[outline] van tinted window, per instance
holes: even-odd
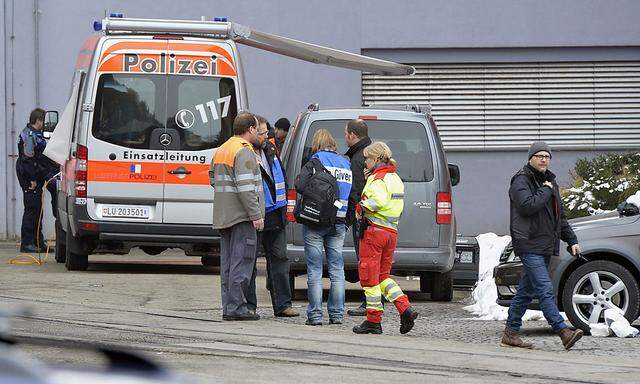
[[[232,135],[232,124],[237,112],[234,81],[232,79],[198,76],[169,76],[168,110],[167,127],[177,129],[181,134],[181,149],[189,151],[209,149],[220,146]]]
[[[179,134],[179,144],[175,149],[191,151],[209,149],[219,146],[232,135],[232,124],[237,112],[235,93],[235,84],[232,79],[200,76],[180,76],[125,74],[105,74],[100,77],[96,98],[92,134],[98,139],[114,144],[137,149],[158,149],[156,143],[151,143],[151,135],[158,128],[174,128]]]
[[[418,122],[387,120],[372,120],[366,121],[372,141],[384,141],[390,148],[394,158],[398,164],[398,173],[404,182],[416,182],[431,181],[433,177],[433,166],[431,152],[425,126]],[[311,155],[311,144],[313,136],[318,129],[327,129],[334,136],[339,146],[338,152],[342,154],[346,153],[347,149],[344,138],[344,130],[348,120],[315,120],[310,126],[305,143],[303,161],[303,165]]]
[[[165,100],[164,96],[166,77],[159,75],[103,74],[99,80],[94,113],[92,132],[95,138],[111,143],[131,148],[146,149],[149,144],[149,135],[154,128],[163,127]]]

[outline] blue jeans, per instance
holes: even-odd
[[[310,321],[322,320],[322,298],[323,288],[322,284],[323,264],[323,248],[326,253],[328,269],[330,280],[330,287],[327,306],[330,319],[335,320],[342,320],[344,315],[345,289],[344,261],[342,252],[346,229],[344,224],[336,224],[335,229],[330,227],[318,229],[303,226],[303,231],[307,269],[308,300],[307,317]]]
[[[550,260],[550,256],[539,255],[535,254],[525,254],[520,256],[523,266],[523,271],[520,280],[517,292],[513,299],[508,312],[507,327],[518,332],[522,324],[522,317],[534,296],[538,298],[541,309],[546,319],[556,333],[567,327],[557,307],[553,290],[553,286],[549,274],[548,267]]]

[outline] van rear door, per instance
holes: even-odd
[[[439,227],[436,223],[436,195],[438,191],[438,181],[434,179],[434,154],[431,149],[431,141],[427,134],[426,120],[417,118],[413,121],[401,120],[387,112],[391,116],[375,115],[373,111],[368,113],[367,123],[372,141],[383,141],[389,146],[398,165],[398,173],[404,183],[405,189],[404,208],[400,221],[398,247],[421,248],[437,247],[439,243]],[[338,153],[344,154],[348,149],[344,142],[344,130],[348,121],[359,116],[351,116],[346,119],[318,120],[312,121],[309,126],[304,145],[302,164],[311,156],[311,144],[314,133],[321,128],[329,130],[339,145]],[[304,245],[301,231],[294,231],[294,245]],[[352,236],[346,236],[344,245],[353,246]],[[341,110],[332,114],[343,113]]]
[[[162,206],[165,178],[164,163],[165,149],[156,143],[160,132],[164,130],[167,113],[166,108],[167,76],[159,71],[157,64],[166,52],[167,42],[138,39],[107,39],[104,44],[97,66],[97,78],[95,82],[94,109],[91,127],[86,140],[88,152],[87,181],[87,210],[90,217],[96,220],[145,222],[160,223],[163,217]]]

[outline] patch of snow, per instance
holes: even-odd
[[[636,205],[638,207],[640,207],[640,190],[633,195],[628,198],[627,198],[626,202],[629,203]]]
[[[473,304],[465,307],[463,309],[478,317],[477,320],[498,320],[503,321],[507,319],[508,315],[508,308],[500,306],[496,303],[497,297],[497,290],[493,274],[493,269],[499,262],[500,256],[511,240],[510,236],[499,236],[493,233],[485,233],[476,237],[480,248],[479,280],[472,292],[472,296]],[[527,310],[523,318],[524,321],[532,321],[541,320],[543,316],[541,311]]]
[[[607,337],[611,335],[612,333],[608,325],[604,323],[593,323],[595,324],[590,324],[590,330],[591,336],[596,337]]]

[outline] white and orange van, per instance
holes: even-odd
[[[219,236],[212,228],[213,189],[209,184],[208,169],[214,150],[232,135],[232,122],[238,111],[248,110],[247,92],[236,42],[314,62],[389,74],[410,74],[414,68],[258,32],[226,20],[204,21],[129,19],[114,14],[94,26],[99,31],[85,42],[78,57],[69,107],[73,110],[73,122],[69,128],[67,152],[64,156],[56,229],[56,261],[65,262],[68,270],[85,270],[88,265],[88,255],[92,253],[128,253],[132,247],[139,247],[149,254],[157,254],[168,248],[182,248],[187,255],[203,256],[203,263],[213,263],[218,245]]]

